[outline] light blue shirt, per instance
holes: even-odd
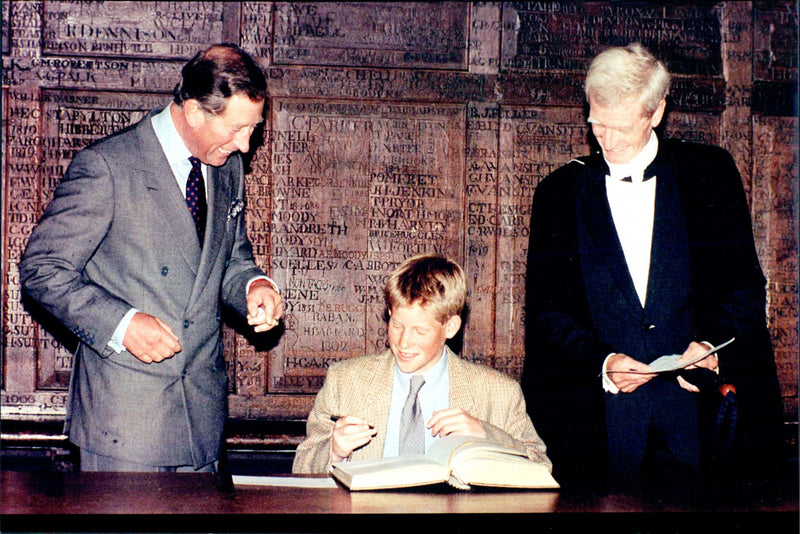
[[[423,414],[423,420],[427,423],[435,412],[449,407],[449,375],[446,351],[444,349],[442,356],[434,366],[423,374],[425,382],[418,394],[418,402]],[[402,410],[409,392],[412,373],[403,373],[395,363],[392,393],[383,453],[384,457],[397,456],[399,447],[399,433]],[[426,452],[438,437],[433,437],[429,429],[425,431],[425,446]]]
[[[170,114],[170,110],[173,104],[171,103],[160,112],[151,118],[151,122],[159,142],[172,170],[180,190],[185,198],[186,183],[191,169],[191,164],[188,158],[192,155],[178,133]],[[202,163],[201,168],[204,177],[208,176],[207,166]],[[208,187],[205,187],[207,196]]]

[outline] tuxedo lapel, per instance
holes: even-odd
[[[172,236],[174,245],[182,253],[192,271],[196,274],[200,259],[200,248],[197,242],[196,233],[191,215],[161,146],[156,137],[148,115],[141,121],[136,130],[140,146],[138,154],[142,154],[137,171],[142,178],[150,199],[155,205],[159,220],[151,222],[167,229]],[[150,231],[147,227],[138,231]]]
[[[626,300],[629,306],[634,306],[633,310],[641,307],[616,230],[608,202],[604,177],[588,172],[582,174],[576,182],[577,196],[577,213],[579,224],[579,239],[581,250],[581,256],[590,262],[598,263],[604,266]],[[595,290],[605,291],[604,287]]]
[[[683,281],[690,278],[689,253],[683,211],[674,178],[674,171],[670,168],[662,168],[657,179],[653,238],[646,304],[648,309],[655,313],[662,309],[670,302],[684,298],[688,290]]]

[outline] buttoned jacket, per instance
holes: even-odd
[[[208,212],[205,240],[201,248],[190,213],[150,121],[155,110],[135,124],[82,150],[74,157],[30,239],[19,267],[23,289],[79,338],[70,385],[66,430],[74,443],[95,453],[152,465],[204,465],[218,458],[226,413],[226,373],[222,351],[220,317],[222,303],[246,315],[245,287],[248,280],[263,273],[255,264],[244,226],[244,173],[240,154],[233,154],[222,167],[207,167]],[[144,364],[126,351],[117,354],[108,344],[121,319],[131,307],[164,320],[180,340],[182,351],[161,363]]]

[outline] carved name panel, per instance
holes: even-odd
[[[608,46],[622,46],[635,41],[640,42],[665,62],[672,73],[678,75],[671,90],[676,106],[708,110],[721,109],[724,87],[720,80],[710,80],[722,75],[720,7],[714,4],[696,5],[642,2],[522,2],[504,4],[502,68],[515,78],[521,72],[529,73],[548,72],[545,76],[529,79],[523,76],[508,87],[512,97],[557,105],[575,105],[582,82],[582,76],[594,56]],[[682,75],[690,75],[692,79],[681,80]]]
[[[466,69],[466,39],[469,5],[461,2],[423,3],[368,3],[348,2],[322,3],[277,3],[276,8],[274,63],[279,64],[366,66],[390,66],[394,68],[419,68]]]
[[[385,327],[382,287],[388,274],[405,258],[420,252],[439,252],[461,259],[463,196],[463,107],[431,104],[387,104],[367,102],[293,101],[279,99],[274,102],[271,146],[273,187],[272,192],[273,211],[269,224],[272,258],[269,270],[282,287],[288,304],[287,329],[279,349],[271,356],[269,392],[313,392],[320,388],[326,366],[340,358],[378,351],[385,347]]]
[[[754,121],[754,143],[753,148],[754,166],[760,171],[754,174],[752,193],[753,219],[757,248],[768,282],[768,320],[783,392],[788,411],[796,411],[798,378],[797,355],[800,348],[798,341],[798,238],[798,190],[796,181],[786,180],[787,176],[798,176],[800,165],[798,161],[798,119],[793,118],[756,117]]]
[[[504,29],[514,29],[503,33],[504,50],[503,59],[504,68],[513,69],[558,71],[560,70],[584,71],[592,57],[604,47],[625,45],[637,40],[650,49],[663,51],[660,58],[670,65],[672,73],[698,75],[721,75],[722,65],[719,48],[721,38],[719,16],[720,7],[714,4],[696,5],[644,2],[523,2],[504,4]]]
[[[154,59],[175,58],[188,58],[198,51],[211,44],[223,41],[223,2],[154,2],[149,4],[133,1],[113,2],[44,2],[43,54],[100,57],[137,57]]]

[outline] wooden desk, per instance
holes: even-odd
[[[709,497],[706,501],[664,496],[573,494],[563,492],[480,490],[465,492],[445,487],[378,492],[350,492],[342,487],[328,488],[309,488],[240,486],[222,489],[210,474],[51,473],[2,472],[0,480],[0,510],[2,514],[1,531],[243,531],[392,531],[439,526],[449,533],[454,526],[461,530],[493,532],[499,527],[516,525],[522,518],[547,527],[570,526],[590,527],[595,532],[602,532],[605,525],[616,532],[658,526],[682,532],[700,516],[711,516],[716,526],[710,532],[722,532],[725,526],[740,528],[752,523],[773,533],[785,526],[788,532],[797,533],[798,502],[796,492],[743,502],[739,499]]]

